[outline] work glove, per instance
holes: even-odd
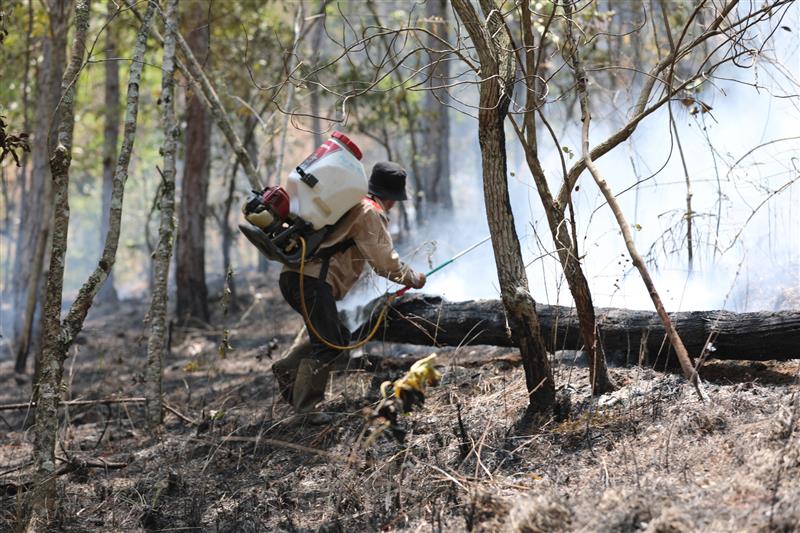
[[[409,284],[412,288],[417,289],[423,288],[426,283],[427,279],[424,273],[415,272],[413,278]]]

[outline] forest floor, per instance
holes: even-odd
[[[145,430],[142,403],[71,406],[65,409],[58,453],[70,466],[60,478],[61,509],[56,528],[62,531],[200,531],[223,532],[288,531],[650,531],[800,531],[800,426],[798,374],[800,362],[710,362],[701,370],[711,402],[703,404],[680,376],[639,367],[611,369],[619,391],[591,399],[586,368],[570,354],[554,357],[557,385],[571,401],[560,417],[533,428],[521,422],[527,397],[517,352],[483,346],[438,350],[443,382],[430,390],[424,408],[403,419],[407,433],[402,443],[376,430],[362,413],[379,400],[378,383],[401,376],[404,350],[411,361],[432,351],[371,343],[368,353],[393,356],[372,373],[352,372],[336,376],[321,410],[332,416],[331,423],[316,426],[278,399],[270,367],[291,342],[301,322],[276,293],[275,273],[256,284],[253,276],[239,279],[243,305],[225,318],[218,298],[214,303],[213,327],[175,331],[164,377],[166,411],[164,429],[155,437]],[[66,395],[72,400],[142,396],[146,350],[145,301],[125,301],[113,309],[94,309],[65,366]],[[13,530],[20,495],[29,487],[32,434],[27,428],[31,415],[24,410],[0,410],[0,532]],[[27,401],[29,386],[16,383],[9,359],[0,359],[0,404]],[[230,328],[231,351],[220,357],[223,326]],[[125,467],[119,468],[81,467],[80,460]]]

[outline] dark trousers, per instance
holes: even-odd
[[[273,364],[273,372],[278,380],[282,395],[299,410],[307,409],[324,398],[325,386],[329,371],[341,366],[347,366],[348,353],[325,345],[311,330],[306,322],[309,338],[309,345],[300,347],[285,358]],[[341,346],[350,345],[351,332],[340,322],[335,299],[330,285],[316,278],[303,276],[303,287],[308,318],[318,334],[330,343]],[[296,312],[303,316],[300,291],[300,275],[295,272],[282,272],[278,285],[284,298]]]
[[[321,336],[330,343],[341,346],[346,346],[350,344],[351,332],[340,322],[335,300],[330,284],[313,277],[304,276],[303,285],[306,307],[311,324]],[[280,277],[279,286],[284,298],[297,313],[304,315],[301,305],[300,282],[300,275],[295,272],[283,272]],[[316,359],[323,362],[328,362],[337,358],[342,352],[327,346],[318,339],[312,332],[306,323],[311,345],[311,355]]]

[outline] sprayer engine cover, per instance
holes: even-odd
[[[248,221],[258,227],[266,231],[275,224],[279,225],[289,217],[290,209],[290,200],[288,195],[282,187],[269,187],[259,192],[254,190],[243,207],[243,213]]]
[[[290,201],[288,193],[280,186],[270,187],[264,190],[261,195],[261,201],[264,206],[272,212],[275,217],[282,221],[286,220],[289,215],[290,207]]]

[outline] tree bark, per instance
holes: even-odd
[[[283,166],[286,150],[289,123],[292,113],[292,108],[294,101],[295,85],[289,81],[286,85],[286,93],[284,105],[285,112],[279,145],[280,146],[277,158],[275,174],[278,180],[282,179],[283,173]],[[297,52],[304,25],[304,5],[300,1],[295,9],[292,46],[287,55],[287,60],[285,64],[284,74],[287,79],[293,74],[297,61]]]
[[[175,35],[177,31],[178,0],[169,0],[167,6],[162,71],[162,90],[160,99],[161,113],[161,124],[164,136],[162,148],[163,161],[162,188],[160,207],[159,240],[154,255],[154,283],[150,308],[148,313],[150,333],[148,338],[145,395],[146,401],[145,406],[147,422],[151,432],[162,423],[162,373],[163,359],[166,354],[168,336],[167,319],[168,289],[168,280],[174,228],[175,164],[177,138],[179,133],[174,110]]]
[[[25,374],[34,334],[34,322],[42,278],[45,254],[52,223],[52,183],[48,161],[56,143],[56,122],[51,122],[61,94],[61,80],[66,62],[66,45],[70,0],[53,0],[47,4],[50,31],[43,37],[42,50],[43,60],[38,69],[35,120],[35,135],[32,143],[30,184],[23,199],[24,205],[22,210],[14,266],[14,293],[15,325],[14,329],[15,363],[15,372]]]
[[[114,60],[105,61],[105,79],[104,100],[105,104],[103,158],[103,172],[100,235],[100,245],[103,246],[109,229],[109,222],[114,174],[117,155],[120,98],[119,93],[119,63]],[[113,270],[112,270],[97,297],[99,303],[114,304],[118,302],[118,295],[114,286]],[[107,59],[114,59],[117,55],[116,34],[108,26],[106,33],[105,55]],[[108,0],[107,7],[108,11],[107,20],[109,25],[117,11],[117,5],[115,0]]]
[[[534,48],[531,13],[527,3],[521,3],[521,11],[522,39],[525,49],[527,99],[523,127],[516,127],[517,134],[523,148],[527,164],[532,174],[546,216],[558,257],[579,316],[584,345],[590,362],[589,369],[593,393],[600,394],[614,390],[614,384],[609,378],[604,355],[596,337],[594,309],[589,286],[581,266],[577,240],[574,230],[574,221],[570,223],[565,215],[566,205],[562,206],[554,202],[547,180],[539,160],[535,114],[541,105],[538,78],[540,67],[541,49]],[[546,36],[552,17],[548,22],[544,33]],[[544,35],[538,46],[544,47]],[[573,228],[572,236],[569,229]]]
[[[54,219],[50,263],[43,312],[44,343],[40,359],[40,372],[35,386],[36,420],[34,455],[38,484],[31,497],[32,515],[31,526],[35,531],[45,522],[55,504],[55,445],[58,427],[57,409],[60,402],[63,365],[69,346],[80,331],[89,308],[113,266],[120,232],[123,197],[129,163],[135,137],[140,81],[149,26],[155,7],[155,2],[149,2],[142,25],[138,33],[130,68],[123,142],[115,173],[108,233],[101,258],[98,265],[81,288],[62,324],[60,320],[69,216],[69,172],[71,157],[75,89],[85,53],[86,38],[89,22],[89,0],[79,0],[75,9],[76,31],[71,58],[62,80],[62,96],[59,108],[58,144],[51,159],[54,193]]]
[[[318,77],[316,73],[310,76],[311,87],[309,97],[312,124],[311,127],[313,138],[313,145],[312,150],[316,150],[324,141],[322,134],[321,111],[321,88],[318,83]],[[326,2],[323,0],[320,5],[320,12],[318,16],[322,18],[316,22],[316,26],[313,30],[312,38],[310,44],[311,65],[316,69],[318,67],[321,55],[321,50],[322,38],[325,33],[325,19],[326,15],[325,8]]]
[[[573,37],[572,26],[572,9],[570,4],[564,8],[567,15],[567,35],[572,44],[571,51],[571,57],[566,59],[571,60],[576,82],[576,87],[580,102],[582,127],[582,154],[586,167],[593,177],[615,217],[622,233],[633,264],[639,272],[676,353],[685,377],[694,384],[702,400],[703,398],[697,373],[680,336],[671,321],[647,268],[634,243],[630,227],[615,196],[592,159],[589,147],[589,129],[591,118],[588,96],[586,72],[581,62],[579,39]]]
[[[449,140],[450,132],[448,110],[449,94],[446,88],[440,88],[449,84],[449,69],[448,54],[439,51],[442,47],[441,42],[429,35],[427,44],[430,60],[428,88],[424,97],[424,108],[426,116],[425,141],[423,145],[428,157],[426,163],[423,167],[426,199],[426,206],[429,211],[433,206],[449,211],[453,208],[451,191],[449,153]],[[448,41],[448,3],[444,0],[428,0],[426,7],[426,14],[432,25],[431,31],[444,41]]]
[[[188,98],[186,115],[185,150],[185,165],[182,179],[176,252],[177,318],[183,322],[195,321],[205,325],[209,322],[208,292],[205,277],[205,225],[210,169],[210,140],[211,124],[209,116],[198,95],[192,93]],[[204,56],[207,52],[208,26],[204,16],[206,11],[191,3],[187,12],[192,13],[188,43],[193,56]]]
[[[670,313],[670,318],[690,353],[698,354],[710,347],[708,359],[778,360],[800,358],[800,311],[786,311],[738,313],[719,310]],[[409,295],[396,302],[377,337],[380,341],[433,346],[487,345],[511,347],[519,345],[507,330],[506,313],[501,300],[450,302],[437,296]],[[596,308],[598,340],[609,357],[622,364],[634,363],[674,367],[678,363],[668,341],[664,326],[656,312],[613,308]],[[548,350],[576,350],[584,346],[578,313],[571,307],[537,304],[537,311],[541,328]],[[354,335],[358,338],[372,324],[364,323]],[[365,310],[361,315],[370,316]]]
[[[27,196],[29,172],[30,151],[23,151],[20,167],[17,176],[17,185],[12,191],[14,209],[7,203],[5,218],[7,222],[7,235],[12,236],[12,219],[19,221],[16,230],[15,253],[6,255],[5,262],[3,287],[7,292],[11,287],[12,303],[15,307],[13,316],[17,322],[19,313],[17,306],[22,296],[17,287],[14,277],[19,275],[22,260],[19,256],[19,248],[22,241],[24,221],[28,216],[23,206]],[[33,41],[32,37],[34,16],[33,5],[33,0],[27,0],[27,28],[25,40],[24,67],[22,83],[23,131],[29,135],[31,131],[30,120],[30,104],[31,58],[33,50]],[[15,334],[13,326],[10,331]],[[12,343],[17,339],[12,338]]]
[[[479,124],[479,140],[481,149],[485,204],[497,268],[502,300],[507,313],[511,332],[520,348],[530,400],[529,413],[541,413],[551,410],[555,400],[555,383],[536,314],[535,303],[530,293],[510,203],[507,180],[504,123],[513,89],[514,63],[510,44],[504,31],[500,13],[492,0],[482,0],[482,7],[488,21],[488,27],[481,20],[468,0],[453,0],[453,6],[469,34],[478,53],[481,69]]]
[[[29,531],[38,531],[47,527],[47,523],[57,505],[54,473],[56,468],[55,447],[58,425],[57,409],[61,399],[61,383],[64,351],[60,319],[69,216],[68,190],[74,120],[74,100],[77,78],[84,59],[90,11],[88,0],[78,0],[75,10],[75,22],[76,30],[69,64],[64,72],[61,84],[62,97],[59,103],[57,123],[58,131],[57,144],[50,162],[54,195],[54,226],[50,262],[42,315],[44,342],[39,365],[40,371],[34,387],[34,396],[36,401],[33,455],[37,484],[28,497],[27,506],[30,511],[25,525]]]

